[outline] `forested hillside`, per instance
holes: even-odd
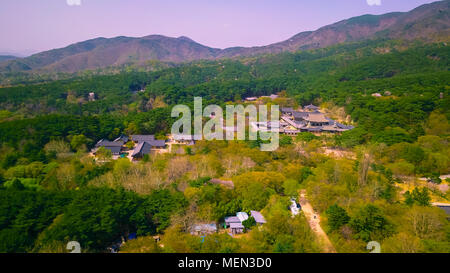
[[[123,237],[136,232],[139,238],[126,243],[120,251],[127,252],[322,252],[323,247],[312,231],[304,213],[292,218],[288,209],[290,197],[297,197],[303,189],[322,220],[321,224],[338,252],[365,252],[367,241],[380,241],[383,252],[450,252],[450,226],[444,211],[432,206],[432,202],[449,202],[449,191],[440,190],[450,182],[437,178],[450,172],[449,125],[450,47],[444,43],[426,43],[397,40],[372,40],[305,51],[232,60],[200,61],[152,72],[123,72],[117,75],[85,76],[63,80],[0,88],[0,252],[64,252],[67,241],[78,240],[85,252],[103,252]],[[113,161],[108,154],[97,160],[88,152],[99,139],[106,138],[112,140],[122,135],[155,134],[158,139],[164,139],[174,121],[170,116],[171,107],[177,104],[192,105],[194,96],[202,96],[205,104],[213,103],[224,105],[229,102],[243,103],[244,98],[278,93],[280,97],[267,103],[293,107],[314,103],[331,116],[357,127],[340,135],[302,133],[296,137],[282,136],[279,149],[273,152],[259,151],[259,141],[199,141],[195,145],[131,162],[125,157]],[[203,244],[200,238],[189,233],[192,223],[222,222],[226,216],[249,210],[260,210],[268,222],[260,229],[247,226],[245,235],[236,238],[222,232],[208,236]],[[234,189],[211,183],[211,178],[233,182]],[[420,181],[421,177],[434,178],[432,183]],[[161,236],[158,244],[152,236]]]
[[[158,62],[180,63],[203,60],[218,60],[226,58],[238,58],[297,51],[330,47],[338,44],[377,39],[395,39],[412,41],[417,40],[428,42],[448,42],[450,22],[450,1],[446,0],[423,5],[408,12],[396,12],[379,15],[372,15],[368,14],[343,20],[320,28],[316,30],[301,32],[283,41],[265,46],[253,47],[233,47],[224,49],[212,48],[198,43],[189,38],[182,36],[177,38],[167,37],[160,35],[150,35],[138,38],[130,37],[98,38],[81,42],[62,48],[41,52],[25,58],[21,58],[0,64],[0,76],[6,77],[5,83],[17,77],[16,73],[39,78],[40,74],[53,73],[55,78],[60,73],[73,73],[86,70],[117,69],[124,67],[149,66],[154,69],[159,66]]]
[[[450,48],[443,44],[422,45],[390,41],[377,41],[337,46],[329,48],[296,53],[290,53],[236,61],[201,62],[149,73],[139,72],[123,73],[119,75],[100,76],[5,88],[0,88],[0,105],[3,110],[1,118],[5,121],[26,118],[49,114],[86,116],[95,115],[101,120],[110,120],[131,119],[135,116],[149,116],[146,112],[153,109],[182,103],[191,105],[194,96],[199,96],[208,101],[220,104],[230,101],[238,101],[247,97],[265,95],[285,90],[288,96],[295,98],[296,102],[301,105],[312,103],[331,102],[339,106],[343,106],[354,122],[374,134],[379,134],[387,127],[399,127],[405,130],[415,139],[424,132],[422,126],[432,111],[439,111],[448,114],[449,90],[449,62]],[[137,123],[139,133],[156,133],[148,128],[145,123]],[[392,95],[382,99],[371,97],[371,94],[388,92]],[[88,97],[91,92],[95,93],[96,101],[89,101]],[[122,129],[124,123],[116,122],[123,125],[114,125]]]

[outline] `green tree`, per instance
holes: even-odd
[[[366,242],[373,240],[380,240],[384,238],[388,237],[394,233],[394,228],[392,224],[385,218],[381,210],[376,206],[370,204],[361,208],[357,214],[350,220],[349,225],[353,230],[355,234],[355,238],[360,239]]]
[[[100,147],[96,152],[96,156],[101,160],[107,160],[112,158],[112,154],[111,150],[107,149],[104,147]]]
[[[298,190],[300,186],[300,185],[298,181],[293,179],[289,179],[283,182],[283,184],[284,194],[288,196],[295,197],[298,195]]]
[[[129,149],[131,150],[132,149],[136,146],[135,145],[133,141],[130,141],[126,143],[125,146]]]
[[[366,141],[367,130],[366,130],[362,128],[355,128],[355,129],[348,131],[343,132],[341,135],[337,135],[335,136],[336,140],[336,143],[340,146],[342,146],[348,148],[356,146],[362,144]]]
[[[291,144],[292,144],[292,137],[284,135],[282,136],[281,137],[279,141],[281,142],[279,142],[281,147],[287,146]]]
[[[434,111],[435,112],[431,113],[428,119],[426,126],[426,133],[429,135],[433,135],[440,136],[445,135],[450,133],[450,125],[445,114]]]
[[[418,204],[420,206],[430,206],[431,199],[428,188],[425,188],[425,187],[420,190],[419,188],[416,188],[412,191],[411,196],[414,201],[414,203]]]
[[[281,235],[277,237],[275,243],[273,247],[273,252],[276,253],[291,253],[295,252],[294,243],[295,245],[295,239],[291,236],[287,234],[285,235]]]
[[[251,216],[250,217],[242,222],[242,224],[245,228],[246,229],[251,229],[254,225],[255,227],[256,223],[255,219]]]
[[[298,134],[296,138],[297,141],[301,141],[310,142],[310,141],[319,139],[320,138],[312,133],[308,132],[303,132],[299,134]]]
[[[133,122],[129,123],[125,130],[124,129],[124,133],[127,135],[131,135],[136,134],[139,132],[139,129],[137,125]]]
[[[326,210],[326,213],[328,217],[328,225],[331,232],[338,230],[343,226],[347,224],[350,220],[350,218],[347,213],[346,210],[336,204],[331,206]]]
[[[77,151],[81,149],[82,150],[86,150],[86,146],[88,143],[88,139],[83,135],[76,135],[72,137],[71,140],[70,144],[72,149]]]
[[[411,142],[413,141],[413,137],[404,129],[399,127],[394,127],[396,128],[386,128],[384,131],[380,132],[374,137],[376,141],[381,143],[385,143],[388,145],[392,145],[396,143],[407,142]]]
[[[405,199],[404,202],[406,205],[411,206],[413,205],[415,201],[414,200],[410,192],[411,191],[406,191],[403,195]]]
[[[121,175],[126,175],[128,171],[129,171],[132,165],[132,164],[128,158],[119,158],[119,159],[115,161],[113,171],[114,175],[118,176]]]

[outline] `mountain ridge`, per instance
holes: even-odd
[[[0,62],[11,60],[18,58],[18,57],[11,55],[0,55]]]
[[[176,38],[153,34],[142,37],[132,37],[120,36],[112,38],[106,38],[100,37],[73,44],[63,48],[55,49],[35,54],[29,57],[5,61],[0,64],[0,71],[9,73],[29,71],[41,71],[66,72],[71,73],[83,70],[88,70],[132,64],[141,65],[148,61],[157,60],[163,62],[181,63],[199,60],[213,60],[227,58],[249,57],[264,54],[273,54],[328,47],[337,44],[380,38],[433,41],[448,41],[450,36],[450,1],[446,0],[423,5],[408,12],[395,12],[379,15],[372,15],[368,14],[350,18],[320,28],[314,31],[301,32],[283,41],[265,46],[245,47],[234,47],[222,49],[209,47],[196,42],[189,37],[183,36]]]

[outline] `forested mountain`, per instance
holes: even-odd
[[[410,44],[406,42],[382,41],[362,42],[294,53],[285,53],[252,59],[217,61],[203,61],[154,72],[126,72],[116,75],[83,77],[38,84],[0,88],[0,106],[3,110],[1,118],[6,121],[52,114],[75,115],[79,116],[100,115],[103,121],[116,119],[105,131],[96,129],[88,134],[96,140],[107,136],[112,125],[122,130],[125,123],[134,121],[140,133],[156,133],[160,130],[167,130],[171,120],[168,112],[162,112],[158,108],[165,105],[190,104],[197,95],[212,103],[223,104],[228,101],[238,101],[246,97],[267,95],[285,90],[287,94],[302,105],[330,101],[345,108],[359,126],[364,128],[371,134],[358,137],[361,142],[383,137],[385,128],[392,126],[407,129],[407,138],[413,140],[423,133],[422,125],[432,111],[437,110],[448,113],[450,77],[449,71],[450,47],[442,43],[434,44]],[[1,141],[19,142],[25,132],[10,129],[17,126],[16,121],[2,123]],[[377,100],[370,94],[387,92],[392,95],[386,99]],[[88,98],[90,92],[95,92],[96,100],[91,102]],[[23,121],[23,130],[27,130],[28,122]],[[44,142],[53,134],[45,134]],[[159,113],[155,120],[154,109]],[[156,120],[164,121],[159,125]]]
[[[449,13],[450,1],[446,0],[424,5],[406,13],[391,13],[383,15],[365,15],[341,21],[314,31],[302,32],[285,41],[266,46],[249,48],[239,47],[228,48],[223,50],[208,47],[195,42],[187,37],[172,38],[159,35],[152,35],[140,38],[118,37],[109,39],[99,38],[78,43],[64,48],[52,50],[36,54],[26,58],[6,62],[0,65],[0,72],[6,73],[26,71],[55,72],[76,72],[82,70],[103,68],[112,66],[135,65],[142,65],[151,60],[156,60],[164,62],[187,62],[195,60],[209,60],[236,57],[246,57],[260,54],[277,53],[327,47],[336,44],[379,38],[412,40],[417,39],[434,42],[439,41],[447,41],[449,36],[450,17]]]
[[[152,35],[140,38],[118,37],[109,39],[103,38],[98,38],[71,45],[65,48],[52,50],[33,55],[26,58],[6,63],[1,65],[0,69],[5,72],[13,72],[34,70],[38,69],[50,72],[54,71],[69,72],[75,72],[80,70],[91,69],[129,64],[141,64],[146,61],[157,60],[168,62],[182,62],[200,59],[210,59],[214,57],[218,50],[213,49],[199,44],[185,37],[173,38],[157,35]]]
[[[432,203],[450,203],[450,179],[442,177],[450,172],[450,47],[448,43],[448,1],[423,6],[409,13],[396,13],[380,16],[364,16],[340,22],[317,31],[300,34],[288,42],[261,48],[217,50],[202,46],[185,37],[171,38],[161,37],[96,39],[15,61],[3,62],[11,71],[28,69],[23,78],[35,77],[38,69],[73,71],[88,67],[114,66],[134,61],[145,65],[148,54],[176,62],[188,59],[190,63],[166,64],[153,71],[132,67],[101,75],[86,71],[58,80],[40,80],[39,75],[30,82],[0,87],[0,252],[67,252],[68,241],[79,241],[83,252],[110,252],[113,246],[121,252],[180,253],[288,253],[327,252],[320,237],[316,236],[317,224],[305,210],[294,216],[289,208],[293,196],[303,204],[304,193],[336,253],[368,252],[367,242],[379,241],[383,253],[450,253],[450,224],[447,213]],[[176,144],[132,161],[127,156],[137,145],[129,140],[118,156],[102,148],[91,150],[100,139],[113,140],[125,135],[154,135],[157,140],[166,140],[174,120],[170,114],[174,105],[183,104],[193,108],[193,97],[203,97],[203,105],[251,104],[244,98],[277,93],[277,99],[261,98],[261,103],[295,108],[313,103],[328,116],[354,128],[341,134],[301,132],[296,136],[280,135],[278,150],[270,152],[260,151],[261,139],[240,141],[198,141],[192,145]],[[257,228],[252,221],[244,221],[244,236],[232,236],[223,227],[224,217],[259,210],[267,222]],[[218,232],[202,238],[191,233],[200,222],[217,224]],[[234,186],[218,185],[215,181],[224,181]],[[242,57],[217,59],[226,55]]]
[[[438,41],[442,40],[447,41],[450,33],[450,1],[440,1],[434,3],[423,5],[409,12],[401,13],[403,12],[390,13],[382,15],[365,15],[344,20],[328,26],[325,26],[315,31],[305,32],[300,33],[283,42],[261,47],[245,48],[231,48],[223,50],[218,57],[248,56],[257,54],[276,53],[288,51],[293,52],[307,49],[322,48],[341,43],[359,41],[367,39],[383,38],[394,39],[423,39],[429,41]]]
[[[0,55],[0,62],[7,61],[15,59],[19,58],[18,57],[10,55]]]

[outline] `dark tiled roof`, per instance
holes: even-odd
[[[324,114],[320,113],[310,113],[306,119],[307,120],[312,122],[321,123],[328,123],[329,121],[330,120],[326,119]]]
[[[153,140],[151,141],[145,141],[148,142],[151,146],[156,147],[165,147],[166,143],[165,145],[165,140]]]
[[[121,146],[104,146],[105,149],[110,150],[112,154],[120,154],[121,148]]]
[[[299,118],[303,119],[307,117],[308,117],[309,113],[305,112],[301,112],[295,111],[293,113],[294,118]]]
[[[149,154],[151,149],[152,145],[151,145],[147,142],[142,142],[138,144],[133,151],[132,156],[132,157],[141,156],[146,155],[144,154]]]
[[[349,130],[354,129],[354,126],[348,125],[346,125],[339,123],[336,121],[327,117],[326,118],[329,122],[330,125],[334,125],[338,128],[340,129]]]
[[[123,141],[124,143],[128,142],[129,138],[128,136],[121,135],[121,136],[114,140],[114,142]]]
[[[145,142],[143,141],[149,142],[155,140],[155,136],[153,135],[132,135],[131,138],[133,141],[140,143],[141,142]]]
[[[94,145],[97,147],[107,147],[105,146],[112,147],[119,147],[123,146],[124,142],[122,141],[113,142],[106,140],[103,139],[96,143],[98,144]]]
[[[306,124],[306,122],[304,120],[300,121],[296,121],[295,119],[294,123],[298,126],[297,127],[305,126]]]

